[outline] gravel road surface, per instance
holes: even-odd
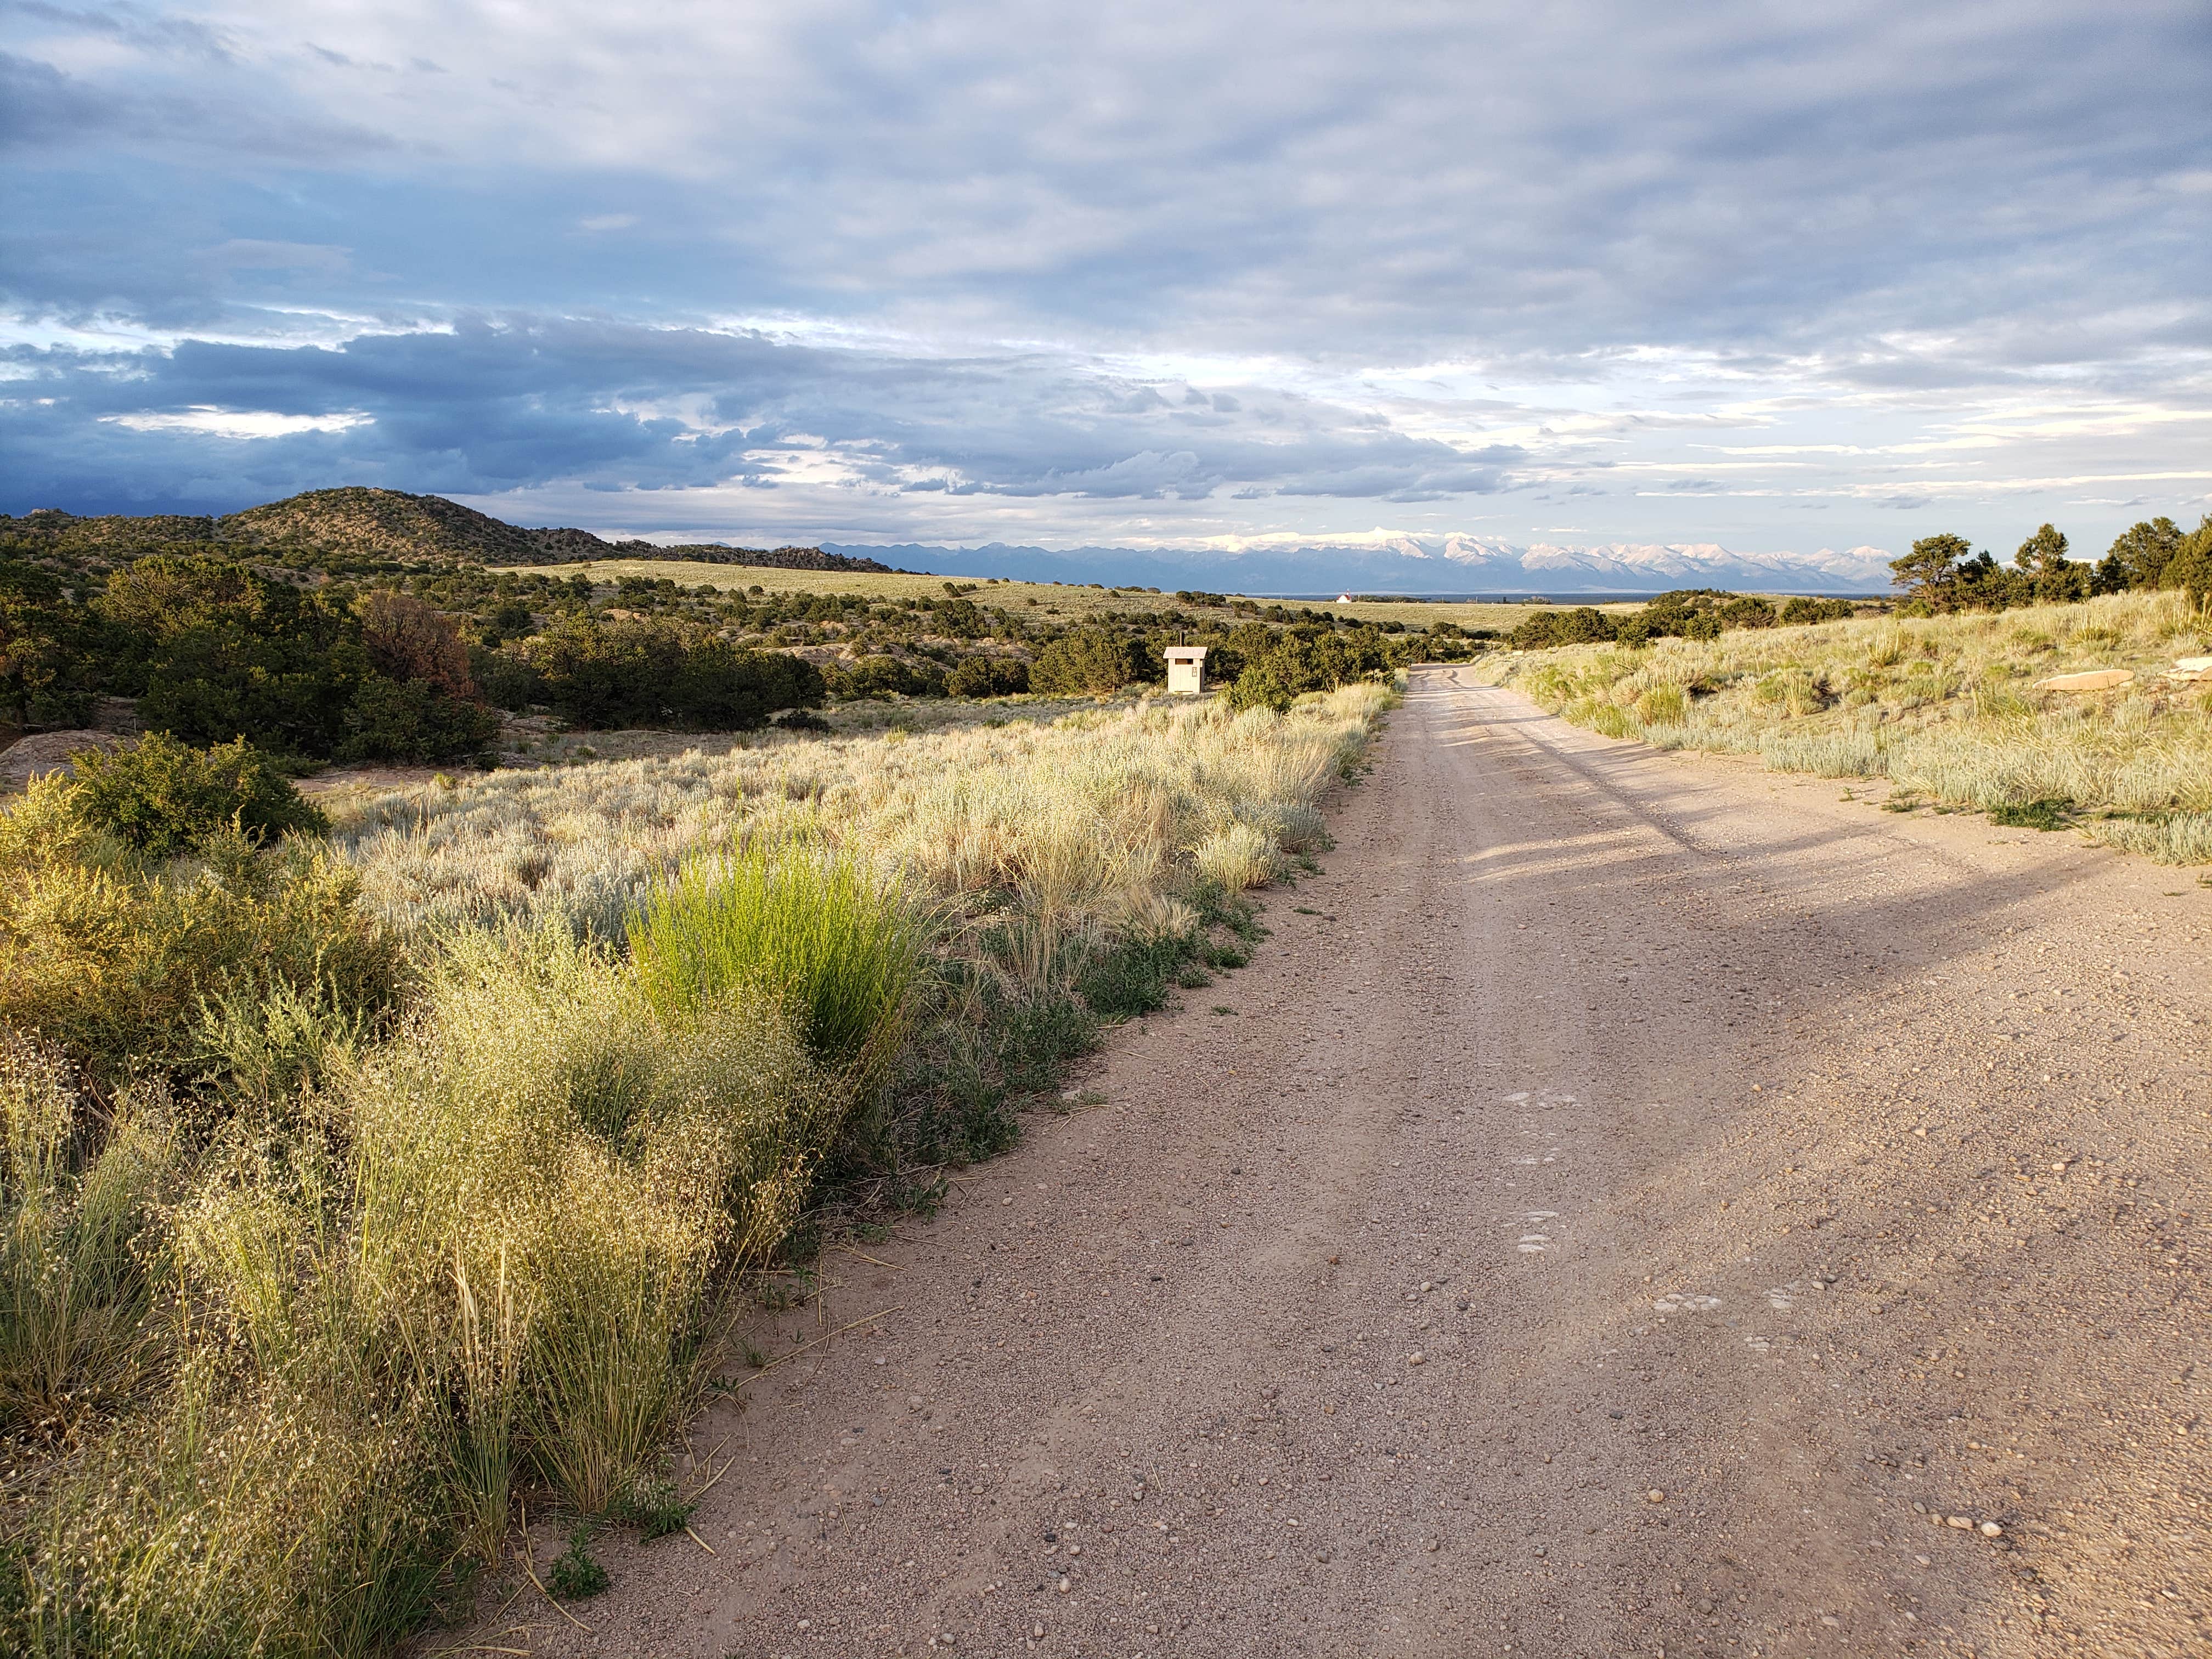
[[[1419,671],[1365,780],[1338,805],[1326,875],[1267,893],[1269,939],[1248,969],[1118,1034],[1082,1085],[1099,1104],[1036,1121],[1022,1149],[960,1182],[945,1210],[884,1244],[827,1256],[823,1304],[763,1324],[776,1348],[880,1314],[755,1378],[690,1431],[707,1491],[689,1536],[604,1547],[616,1588],[563,1620],[528,1588],[477,1641],[544,1654],[780,1655],[2198,1655],[2212,1642],[2212,1356],[2208,1356],[2212,893],[2186,873],[1974,817],[1888,815],[1848,787],[1595,738],[1455,670]]]

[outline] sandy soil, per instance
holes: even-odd
[[[1273,935],[1249,969],[1121,1035],[1085,1084],[1103,1104],[1051,1120],[892,1243],[830,1256],[823,1306],[781,1316],[780,1346],[881,1315],[756,1376],[690,1431],[706,1492],[690,1536],[602,1547],[616,1587],[563,1620],[527,1587],[471,1640],[542,1654],[733,1655],[1289,1655],[2197,1654],[2212,1634],[2205,1266],[2212,895],[2186,874],[1975,818],[1889,816],[1819,782],[1598,738],[1451,671],[1422,672],[1366,782],[1340,805],[1328,874],[1270,897]]]

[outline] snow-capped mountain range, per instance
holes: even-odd
[[[825,547],[825,551],[873,556],[902,568],[949,575],[994,576],[1281,594],[1340,591],[1520,595],[1632,594],[1692,586],[1782,593],[1871,593],[1890,590],[1889,550],[1863,546],[1842,551],[1743,553],[1711,544],[1517,544],[1454,533],[1438,538],[1398,536],[1353,543],[1253,546],[1243,550],[1087,548],[1050,550],[994,544],[972,550],[918,544]]]

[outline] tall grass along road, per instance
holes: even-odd
[[[811,1332],[866,1323],[755,1378],[690,1431],[702,1468],[726,1468],[680,1538],[608,1551],[616,1588],[578,1611],[590,1634],[517,1602],[533,1653],[921,1655],[937,1645],[989,1654],[2177,1654],[2202,1643],[2208,1617],[2205,1259],[2209,894],[2166,866],[1973,819],[1885,817],[1820,783],[1609,741],[1548,717],[1517,695],[1428,671],[1335,827],[1343,851],[1268,912],[1278,936],[1247,971],[1119,1045],[1088,1081],[1097,1101],[973,1176],[937,1218],[833,1262]]]
[[[482,1651],[529,1652],[608,1582],[598,1550],[647,1552],[614,1582],[651,1585],[674,1547],[718,1559],[689,1518],[717,1481],[680,1443],[702,1396],[793,1376],[825,1342],[733,1327],[739,1309],[824,1310],[811,1287],[897,1214],[935,1210],[959,1171],[1010,1146],[1108,1021],[1148,1012],[1248,961],[1257,905],[1243,895],[1326,849],[1317,801],[1357,767],[1390,690],[1365,682],[1273,708],[1150,703],[932,733],[830,739],[779,733],[745,750],[493,775],[356,801],[326,817],[252,751],[147,739],[71,777],[43,778],[0,817],[0,1654],[65,1656],[371,1656],[498,1609]],[[518,1548],[525,1513],[560,1533],[550,1548]],[[805,1474],[775,1504],[818,1491]]]
[[[1973,808],[2051,830],[2071,823],[2093,838],[2173,864],[2212,863],[2212,722],[2203,683],[2168,675],[2174,661],[2212,651],[2212,619],[2177,591],[2128,593],[2006,614],[1962,613],[1909,620],[1861,619],[1803,628],[1731,630],[1710,641],[1666,640],[1646,649],[1570,648],[1504,659],[1513,684],[1563,718],[1613,738],[1638,738],[1658,746],[1758,754],[1774,771],[1886,778],[1898,807]],[[2091,694],[2050,688],[2045,680],[2098,668],[2124,672],[2125,684]]]

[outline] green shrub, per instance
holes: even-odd
[[[428,680],[372,678],[364,681],[346,712],[346,735],[337,750],[340,758],[352,761],[382,760],[422,764],[478,757],[496,744],[501,727],[496,713],[473,701],[451,696]]]
[[[220,559],[164,555],[145,557],[112,578],[97,606],[109,627],[111,686],[139,696],[139,714],[147,726],[193,743],[220,743],[251,732],[268,747],[289,754],[326,757],[345,736],[345,714],[362,681],[373,672],[356,620],[336,596],[301,590]]]
[[[161,732],[153,732],[121,750],[88,750],[73,756],[75,808],[88,823],[121,839],[153,859],[167,859],[191,850],[217,833],[234,829],[253,841],[294,832],[323,833],[328,822],[268,760],[243,739],[204,750],[195,749]]]
[[[848,860],[793,846],[772,853],[751,848],[725,858],[693,860],[653,890],[629,927],[633,957],[647,994],[664,1013],[696,1007],[744,988],[767,992],[789,1006],[811,1050],[827,1065],[867,1069],[888,1061],[902,1036],[922,970],[923,927],[901,891],[876,884]]]
[[[1185,938],[1166,938],[1152,940],[1123,940],[1098,954],[1079,975],[1075,988],[1100,1018],[1116,1020],[1155,1012],[1166,1005],[1169,976],[1188,957],[1191,946]]]
[[[1777,625],[1776,608],[1767,600],[1753,595],[1737,595],[1728,599],[1717,610],[1723,629],[1753,629],[1768,628]]]
[[[82,725],[88,714],[99,674],[96,635],[53,574],[31,563],[0,556],[0,722],[10,726],[74,726]]]
[[[564,1553],[552,1559],[545,1580],[553,1595],[563,1600],[580,1600],[596,1596],[609,1589],[610,1578],[604,1566],[590,1553],[591,1529],[587,1523],[580,1523],[571,1529]]]
[[[829,695],[841,700],[884,700],[894,696],[919,696],[945,695],[949,686],[945,676],[926,659],[916,660],[876,653],[847,664],[831,664],[823,674]]]
[[[1200,959],[1208,966],[1218,969],[1231,970],[1241,969],[1248,965],[1250,959],[1249,950],[1242,943],[1233,939],[1230,940],[1206,944],[1200,950]]]
[[[979,656],[968,657],[957,664],[945,679],[944,690],[951,696],[982,698],[1024,693],[1031,688],[1029,665],[1018,659]]]
[[[607,622],[577,617],[510,650],[529,668],[529,675],[489,675],[498,697],[510,703],[518,694],[542,699],[576,726],[589,728],[665,726],[696,730],[731,731],[758,728],[777,710],[819,705],[825,695],[824,678],[810,662],[782,653],[742,651],[702,626],[657,617]]]
[[[963,1164],[991,1158],[1012,1148],[1020,1139],[1020,1123],[1006,1091],[986,1084],[961,1090],[953,1095],[943,1127],[947,1132],[942,1145],[942,1158],[930,1160]]]
[[[404,962],[396,938],[358,907],[359,875],[319,845],[290,842],[258,848],[233,830],[205,840],[196,857],[164,866],[114,855],[117,843],[89,829],[76,811],[70,782],[42,779],[0,823],[0,1023],[44,1035],[105,1083],[146,1068],[182,1069],[204,1061],[205,1008],[237,994],[265,1002],[282,986],[322,1000],[350,1018],[374,1020],[393,1004],[403,985]]]
[[[517,713],[524,713],[532,705],[549,702],[544,678],[524,653],[513,649],[498,650],[483,649],[471,653],[471,676],[484,697],[493,707]]]
[[[1031,689],[1045,694],[1106,694],[1155,677],[1149,655],[1140,641],[1092,628],[1066,635],[1046,644],[1037,653],[1028,677]]]
[[[991,1019],[993,1057],[1006,1087],[1018,1094],[1037,1094],[1056,1087],[1069,1062],[1091,1050],[1097,1040],[1093,1022],[1079,1004],[1063,993],[1045,992],[1000,1006]]]
[[[1614,640],[1616,630],[1613,620],[1594,607],[1583,606],[1570,610],[1541,611],[1516,625],[1506,637],[1510,647],[1522,650],[1542,648],[1568,644],[1608,641]]]
[[[1854,613],[1854,607],[1849,600],[1819,599],[1798,595],[1788,599],[1782,607],[1778,617],[1779,624],[1786,626],[1803,625],[1850,618]]]
[[[1278,664],[1270,658],[1264,657],[1246,665],[1229,687],[1224,698],[1230,708],[1239,710],[1264,707],[1281,714],[1289,710],[1297,695]]]
[[[903,1073],[878,1103],[878,1113],[849,1149],[859,1168],[883,1170],[914,1165],[965,1164],[1003,1152],[1020,1138],[1012,1096],[993,1056],[997,1035],[992,1018],[1006,1006],[987,992],[959,1000],[909,1045]]]
[[[2183,588],[2191,611],[2203,611],[2212,608],[2212,514],[2208,514],[2198,528],[2183,539],[2164,571],[2162,579],[2166,586]]]
[[[2000,804],[1988,809],[1991,823],[2003,827],[2027,828],[2043,831],[2054,831],[2065,828],[2074,803],[2063,799],[2040,799],[2022,803]]]

